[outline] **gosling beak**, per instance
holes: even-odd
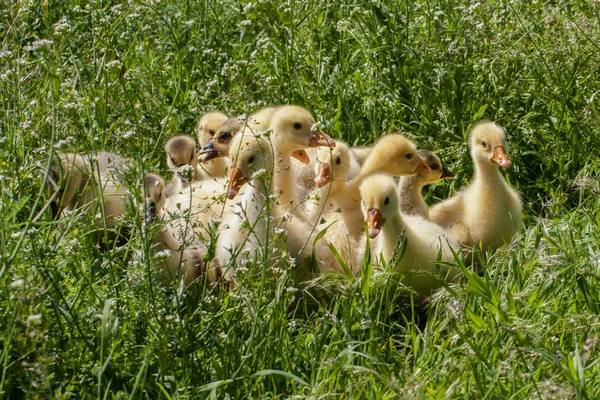
[[[201,148],[198,154],[199,156],[202,155],[206,155],[200,160],[203,164],[210,160],[219,157],[219,152],[214,146],[214,142],[212,139],[211,141]]]
[[[247,178],[239,167],[233,169],[230,180],[228,191],[228,199],[232,200],[238,193],[241,187],[251,179]]]
[[[156,203],[153,201],[149,201],[146,206],[146,225],[150,225],[155,221],[156,217]]]
[[[318,146],[331,147],[331,148],[335,147],[335,141],[330,137],[328,135],[321,131],[316,131],[312,133],[312,137],[309,141],[309,147],[320,147]]]
[[[367,212],[367,216],[366,220],[367,224],[369,238],[372,239],[376,238],[380,232],[385,222],[379,210],[375,208],[369,208]]]
[[[61,211],[58,205],[55,201],[52,201],[50,205],[51,212],[53,221],[57,220],[60,215],[60,211]]]
[[[427,163],[422,159],[420,157],[416,168],[414,172],[416,174],[427,174],[431,173],[431,170]]]
[[[452,172],[445,168],[442,169],[442,174],[440,178],[443,179],[454,179],[455,177],[455,176]]]
[[[298,151],[294,151],[291,155],[295,158],[301,162],[305,164],[310,164],[310,159],[307,153],[303,150],[296,150]]]
[[[331,180],[331,170],[329,164],[324,163],[320,163],[318,166],[318,173],[314,180],[315,185],[317,188],[321,188],[328,184]]]
[[[508,158],[506,154],[503,146],[498,146],[494,148],[493,155],[491,161],[501,167],[506,168],[510,168],[512,164],[510,160]]]

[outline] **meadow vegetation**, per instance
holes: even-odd
[[[600,370],[597,357],[600,337],[600,106],[600,3],[596,1],[357,1],[182,1],[0,1],[0,397],[115,398],[218,398],[331,397],[354,398],[599,398]],[[249,264],[236,288],[227,292],[205,284],[188,290],[178,283],[166,287],[155,282],[150,233],[142,228],[141,206],[131,205],[127,219],[132,236],[126,245],[100,246],[90,234],[89,219],[75,212],[54,223],[48,210],[43,171],[57,152],[110,150],[132,159],[139,170],[167,174],[162,145],[169,136],[193,133],[197,116],[216,108],[230,115],[249,113],[269,104],[299,104],[310,110],[329,135],[355,145],[372,143],[385,131],[400,130],[422,147],[436,151],[458,178],[429,188],[426,194],[431,203],[447,197],[469,181],[473,168],[466,143],[469,128],[476,120],[491,119],[506,128],[513,167],[504,174],[524,198],[524,227],[511,243],[492,255],[481,254],[482,276],[464,267],[462,282],[439,290],[429,304],[425,324],[419,301],[399,286],[389,270],[366,259],[362,276],[326,278],[320,283],[337,294],[310,310],[293,307],[295,290],[287,270],[261,280],[261,263]],[[131,175],[132,199],[140,199],[141,175]]]

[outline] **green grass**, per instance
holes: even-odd
[[[185,2],[31,1],[0,3],[0,397],[161,398],[206,397],[256,398],[319,397],[366,398],[599,398],[600,378],[597,349],[600,331],[600,188],[599,184],[600,124],[600,4],[595,1],[495,1],[340,2],[260,1]],[[338,278],[337,295],[311,313],[290,310],[295,298],[287,273],[260,284],[261,265],[251,265],[236,289],[164,287],[154,281],[149,239],[138,230],[140,218],[133,208],[128,220],[135,235],[127,245],[110,249],[96,247],[85,217],[74,213],[62,221],[67,230],[58,229],[47,211],[39,214],[46,202],[38,165],[45,166],[54,151],[115,151],[132,159],[143,170],[167,173],[161,146],[168,136],[193,132],[195,119],[204,111],[219,109],[231,115],[254,112],[260,105],[294,103],[308,107],[331,135],[353,144],[373,143],[385,130],[400,129],[421,147],[435,150],[458,176],[454,182],[429,188],[428,198],[434,201],[448,196],[468,181],[473,171],[465,139],[471,123],[487,117],[506,127],[513,166],[505,176],[523,194],[526,226],[510,245],[481,260],[487,271],[482,277],[465,270],[462,282],[437,293],[425,325],[416,305],[385,270],[367,279]]]

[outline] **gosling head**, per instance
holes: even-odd
[[[218,157],[225,157],[229,156],[229,149],[230,143],[233,137],[244,128],[244,122],[236,117],[231,117],[222,124],[218,128],[214,134],[213,138],[206,144],[202,147],[199,153],[202,157],[202,163]]]
[[[319,130],[312,130],[316,123],[312,115],[305,109],[298,106],[286,105],[278,108],[272,117],[270,126],[273,130],[274,137],[273,141],[276,149],[283,153],[291,154],[295,151],[305,149],[309,147],[328,146],[334,147],[336,142],[323,132]],[[299,159],[304,162],[307,162],[307,156],[300,154]]]
[[[164,148],[167,155],[167,163],[170,169],[174,171],[182,183],[187,183],[190,179],[197,167],[198,161],[198,157],[196,149],[196,142],[191,136],[181,135],[170,138],[165,144]]]
[[[418,150],[417,154],[428,166],[430,169],[430,173],[420,173],[415,176],[415,178],[424,184],[428,184],[433,183],[440,181],[444,179],[452,179],[456,176],[447,169],[443,167],[441,159],[434,152],[427,150]]]
[[[144,184],[145,188],[145,195],[148,200],[146,204],[146,223],[151,224],[156,218],[163,206],[165,201],[164,189],[165,185],[163,178],[156,174],[150,173],[145,174],[145,180]]]
[[[345,144],[338,141],[334,148],[324,147],[319,147],[317,150],[317,158],[315,166],[315,178],[314,182],[316,187],[319,188],[323,187],[333,180],[338,181],[346,181],[350,173],[350,148]]]
[[[214,136],[218,128],[229,118],[221,112],[215,111],[203,114],[198,120],[196,129],[196,133],[198,142],[201,146],[206,145]]]
[[[410,175],[418,173],[427,173],[431,172],[425,161],[421,160],[417,153],[417,149],[414,143],[400,134],[389,134],[384,136],[378,141],[365,162],[363,169],[373,173],[380,172],[384,172],[394,176]]]
[[[362,200],[362,210],[367,224],[368,234],[371,239],[376,238],[387,221],[399,213],[399,206],[398,189],[392,177],[384,174],[377,174],[368,177],[363,181],[360,187],[360,192]]]
[[[47,187],[50,195],[53,199],[50,205],[53,219],[57,219],[64,208],[71,209],[76,205],[78,194],[82,193],[87,185],[91,170],[87,161],[82,155],[69,153],[59,155],[53,162],[48,172],[48,176]]]
[[[264,179],[272,174],[273,166],[273,152],[272,145],[266,137],[256,134],[249,129],[247,129],[234,137],[230,146],[232,158],[232,166],[228,191],[228,199],[234,199],[244,184],[254,179]]]
[[[503,168],[509,168],[512,164],[506,153],[508,150],[504,129],[491,121],[484,121],[476,124],[472,129],[470,137],[471,156],[476,162],[486,164],[499,166]]]

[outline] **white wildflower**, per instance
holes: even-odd
[[[14,281],[10,284],[10,287],[14,289],[14,288],[18,288],[23,286],[24,284],[24,280],[22,279],[18,279]]]
[[[160,259],[165,259],[171,257],[171,251],[168,249],[157,252],[155,255],[155,258]]]
[[[69,141],[67,140],[59,140],[56,144],[55,142],[54,148],[58,150],[68,145]]]
[[[311,126],[311,132],[317,131],[320,130],[323,124],[321,122],[317,122]]]
[[[122,64],[119,60],[112,60],[106,64],[106,67],[110,69],[111,68],[119,68],[123,65]]]
[[[55,24],[54,26],[54,30],[55,34],[59,35],[64,33],[68,33],[71,32],[71,26],[67,17],[63,16],[60,21]]]
[[[252,177],[253,179],[257,179],[261,178],[265,176],[267,172],[265,168],[258,170],[253,173]]]
[[[270,136],[273,131],[273,129],[271,128],[269,128],[263,132],[262,131],[262,135],[266,137],[270,137]]]
[[[31,49],[35,52],[42,51],[48,51],[53,44],[53,41],[48,39],[40,39],[35,41],[31,44]]]

